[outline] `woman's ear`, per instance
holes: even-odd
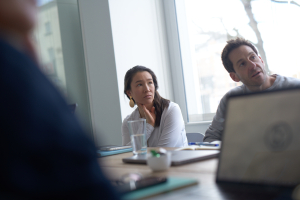
[[[131,91],[129,90],[127,90],[126,93],[130,98],[131,95]]]

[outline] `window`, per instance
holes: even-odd
[[[56,1],[48,1],[41,3],[39,8],[38,19],[39,19],[37,28],[35,31],[35,35],[37,39],[37,43],[39,48],[38,47],[41,60],[41,65],[42,69],[45,73],[51,80],[60,90],[67,97],[66,79],[65,74],[65,68],[64,64],[63,55],[61,51],[62,48],[61,36],[61,32],[59,26],[59,17],[57,5]],[[52,29],[51,24],[54,25],[53,30]],[[60,51],[55,51],[55,49],[59,49]],[[53,32],[53,34],[49,34]]]
[[[202,0],[174,0],[176,18],[178,29],[182,67],[181,71],[183,78],[187,112],[187,122],[193,122],[208,121],[212,120],[220,100],[228,90],[241,84],[232,81],[222,64],[221,57],[221,53],[228,40],[238,36],[243,37],[251,41],[258,49],[260,55],[264,61],[270,74],[279,74],[292,77],[300,78],[300,61],[298,57],[300,42],[300,30],[298,26],[300,15],[300,1],[289,1],[267,0],[256,1],[240,0],[216,0],[212,1]]]
[[[88,132],[92,132],[91,121],[91,116],[89,106],[87,79],[85,66],[80,21],[77,0],[38,0],[39,11],[38,14],[38,23],[34,33],[34,37],[38,54],[41,69],[61,92],[69,104],[77,103],[78,105],[75,113],[81,121],[84,127]]]
[[[50,22],[46,22],[45,25],[45,35],[50,35],[52,33],[51,24]]]

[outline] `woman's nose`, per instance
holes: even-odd
[[[145,85],[145,90],[146,92],[149,91],[149,86],[147,85]]]

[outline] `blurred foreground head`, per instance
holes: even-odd
[[[37,7],[36,0],[0,0],[0,28],[1,34],[11,34],[16,35],[14,34],[25,35],[29,33],[30,33],[35,26],[37,19]]]
[[[32,32],[37,22],[37,4],[36,0],[0,0],[0,38],[5,40],[17,49],[24,52],[36,61],[38,61],[32,39]]]

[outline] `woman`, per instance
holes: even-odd
[[[130,101],[129,103],[132,108],[136,103],[138,107],[129,115],[124,120],[122,126],[123,145],[131,145],[130,133],[129,132],[127,122],[131,120],[136,120],[141,118],[145,118],[147,123],[146,132],[147,146],[152,147],[182,147],[188,145],[186,136],[185,127],[180,108],[177,104],[161,97],[157,90],[158,88],[157,79],[153,71],[148,68],[141,66],[136,66],[127,71],[124,82],[124,92]]]

